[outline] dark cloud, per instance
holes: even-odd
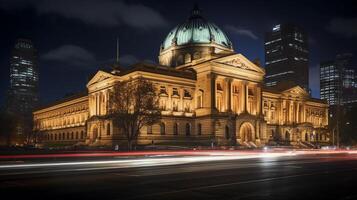
[[[139,3],[134,4],[130,4],[124,1],[104,0],[99,1],[93,0],[60,0],[62,1],[54,0],[30,0],[26,1],[20,0],[15,0],[0,4],[1,8],[9,10],[16,9],[21,9],[27,6],[30,6],[36,9],[37,13],[41,15],[46,14],[56,14],[69,19],[76,19],[88,24],[92,24],[98,26],[115,26],[123,24],[136,28],[144,29],[148,29],[167,26],[168,22],[158,11]]]
[[[130,66],[128,65],[134,64],[138,62],[139,62],[139,60],[136,56],[127,54],[126,55],[120,56],[119,61],[121,65],[126,66]]]
[[[341,35],[345,37],[357,37],[357,18],[335,18],[331,20],[327,28],[330,32],[335,33]]]
[[[76,59],[67,54],[67,59],[43,59],[39,59],[41,98],[49,100],[62,95],[68,91],[76,91],[85,86],[91,74],[105,65],[114,61],[115,53],[115,45],[114,38],[121,36],[120,48],[124,51],[120,51],[122,65],[128,65],[147,58],[156,61],[160,45],[169,31],[170,27],[185,20],[193,6],[192,0],[171,1],[163,0],[70,0],[0,0],[0,20],[1,24],[0,41],[0,93],[4,94],[9,84],[9,61],[14,43],[17,37],[27,37],[33,40],[41,58],[51,50],[56,50],[64,44],[75,44],[88,52],[94,59],[89,56],[85,59]],[[285,1],[271,1],[267,2],[262,0],[242,1],[222,0],[219,4],[201,0],[196,0],[203,11],[203,15],[223,29],[222,25],[231,25],[231,28],[226,29],[237,51],[252,59],[259,57],[264,64],[264,47],[263,38],[264,32],[269,31],[275,24],[289,22],[301,25],[313,39],[309,40],[310,63],[312,70],[310,74],[310,83],[314,96],[319,96],[318,77],[318,62],[335,58],[335,54],[343,52],[350,52],[357,55],[354,43],[357,37],[352,37],[356,32],[356,24],[345,22],[356,18],[355,4],[354,0],[343,0],[326,2],[322,0],[312,1]],[[5,96],[0,95],[0,105]]]
[[[153,64],[157,64],[158,63],[150,59],[141,59],[136,56],[129,54],[123,54],[125,55],[121,55],[119,59],[119,62],[121,66],[128,67],[131,65],[135,64],[139,62],[144,62]],[[116,61],[113,59],[109,59],[100,63],[112,63]]]
[[[56,62],[66,64],[69,66],[83,67],[87,67],[92,65],[96,62],[96,58],[95,57],[92,53],[85,49],[81,47],[73,45],[64,45],[48,52],[41,57],[42,60]]]
[[[248,37],[254,40],[257,40],[258,38],[251,30],[243,28],[230,25],[226,25],[225,28],[232,33],[235,34],[243,36]]]

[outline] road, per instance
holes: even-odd
[[[295,154],[287,153],[262,156],[231,157],[227,156],[159,156],[139,158],[110,158],[86,159],[78,158],[74,161],[38,161],[0,162],[0,192],[2,196],[14,199],[26,198],[31,199],[166,199],[170,200],[179,199],[279,199],[283,200],[292,199],[357,199],[357,154],[340,153],[336,154]]]

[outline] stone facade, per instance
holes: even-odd
[[[141,144],[209,145],[213,142],[220,145],[234,145],[259,146],[264,145],[271,141],[281,141],[295,145],[313,142],[325,143],[329,141],[327,129],[328,105],[323,101],[311,98],[307,92],[299,86],[267,88],[262,85],[264,70],[250,61],[240,54],[234,54],[199,63],[174,69],[170,67],[141,63],[134,66],[131,70],[115,73],[100,71],[87,83],[88,94],[41,109],[34,112],[35,130],[44,134],[44,143],[51,143],[75,144],[79,142],[89,145],[111,145],[125,143],[125,139],[114,122],[106,117],[107,113],[109,93],[115,82],[142,77],[153,82],[157,89],[162,116],[161,122],[152,126],[142,128],[138,143]]]
[[[312,143],[327,143],[330,137],[327,130],[328,120],[328,106],[325,101],[312,98],[302,87],[286,84],[279,85],[273,88],[268,88],[263,85],[265,70],[252,62],[242,55],[234,52],[228,39],[222,36],[222,32],[218,30],[216,35],[210,30],[209,42],[202,44],[203,39],[197,43],[195,38],[186,40],[178,46],[176,35],[169,35],[165,41],[165,49],[160,49],[159,64],[138,63],[127,70],[116,69],[111,71],[99,70],[96,74],[87,84],[87,93],[79,97],[75,97],[38,110],[34,112],[34,129],[42,134],[44,144],[67,144],[106,145],[110,146],[127,142],[115,122],[107,117],[109,93],[116,81],[133,80],[139,78],[143,78],[153,82],[157,89],[162,116],[161,122],[152,126],[142,128],[137,144],[197,145],[243,145],[251,147],[255,147],[277,142],[286,144],[308,146]],[[206,27],[217,28],[204,20],[195,12],[195,16],[191,17],[181,32],[185,33],[188,28],[190,32],[201,31]],[[220,43],[213,39],[221,37]]]

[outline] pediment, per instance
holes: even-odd
[[[247,70],[259,73],[265,74],[265,70],[252,62],[241,54],[236,54],[225,57],[216,59],[213,62],[237,68],[244,70]]]
[[[98,83],[109,78],[113,77],[114,75],[111,74],[103,71],[99,70],[87,84],[87,87],[96,83]]]
[[[295,86],[293,87],[283,91],[282,93],[286,95],[302,96],[309,96],[309,93],[301,87],[299,86]]]

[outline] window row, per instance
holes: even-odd
[[[192,134],[192,127],[191,123],[186,123],[184,129],[186,137]],[[179,123],[174,123],[173,126],[173,135],[179,135]],[[159,124],[160,128],[160,133],[161,135],[165,135],[166,133],[166,127],[165,123],[161,123]],[[197,130],[196,128],[197,134],[197,135],[201,135],[202,133],[202,126],[199,122],[199,124],[197,124]],[[153,134],[153,130],[152,126],[147,126],[147,134],[149,135]]]
[[[84,131],[78,132],[77,130],[77,132],[55,133],[46,134],[46,136],[45,136],[48,141],[68,140],[72,140],[85,139],[86,137],[86,133]]]

